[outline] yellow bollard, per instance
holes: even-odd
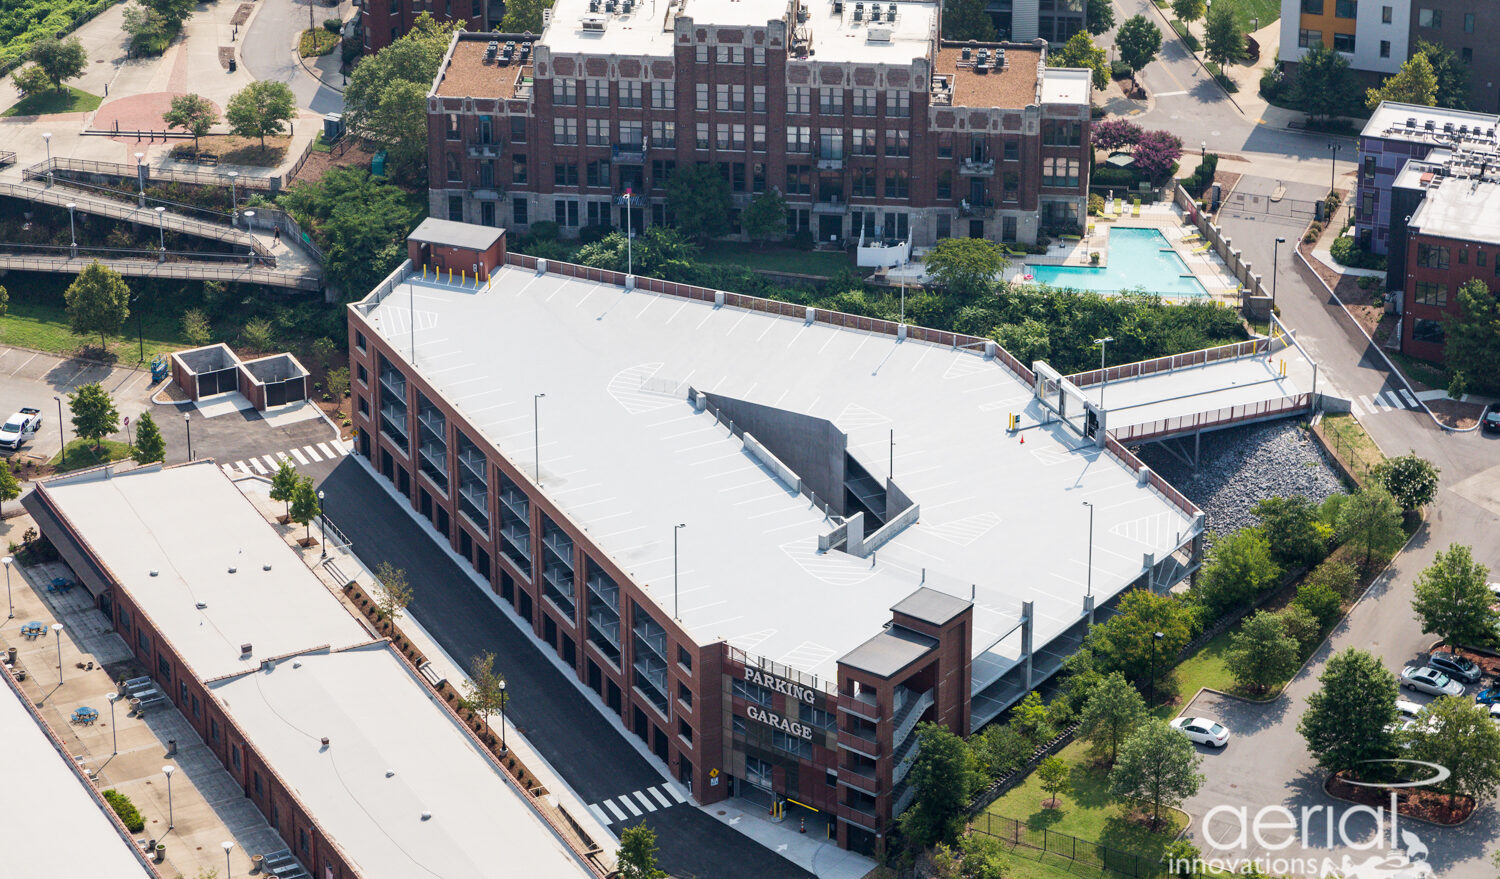
[[[460,283],[462,284],[466,283],[466,272],[461,269],[461,279]]]
[[[423,267],[423,277],[424,281],[427,277],[428,266],[424,262]]]

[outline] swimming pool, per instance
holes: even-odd
[[[1114,228],[1109,232],[1108,267],[1050,266],[1026,266],[1026,270],[1038,284],[1104,293],[1112,293],[1139,288],[1164,297],[1207,297],[1206,290],[1158,230],[1145,228]]]

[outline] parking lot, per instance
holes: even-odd
[[[72,430],[67,395],[81,385],[97,382],[112,396],[121,415],[134,417],[152,407],[149,371],[114,366],[96,361],[71,358],[19,349],[0,347],[0,420],[26,406],[39,408],[44,420],[42,428],[34,439],[23,447],[19,454],[38,461],[47,460],[56,455],[61,447],[58,419],[58,398],[61,404],[64,427],[71,440]],[[7,450],[7,456],[18,454]]]

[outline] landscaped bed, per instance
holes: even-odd
[[[1461,824],[1471,816],[1475,809],[1475,802],[1472,798],[1457,794],[1448,794],[1421,788],[1407,788],[1396,792],[1397,808],[1400,815],[1446,826]],[[1383,787],[1365,787],[1350,783],[1346,778],[1347,772],[1340,772],[1330,777],[1324,784],[1325,792],[1336,798],[1376,808],[1389,808],[1392,791]],[[1427,771],[1424,765],[1418,770]]]

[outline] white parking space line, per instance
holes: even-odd
[[[34,353],[24,361],[14,370],[9,374],[13,376],[19,372],[28,364],[39,355]]]
[[[228,476],[232,479],[238,475],[230,464],[222,464],[221,468],[225,473]]]
[[[298,465],[306,465],[310,462],[296,449],[291,449],[290,454],[296,461]],[[284,457],[285,457],[285,453],[278,453]]]
[[[590,803],[589,808],[591,811],[600,822],[605,825],[612,823],[612,820],[607,816],[605,812],[596,805]]]

